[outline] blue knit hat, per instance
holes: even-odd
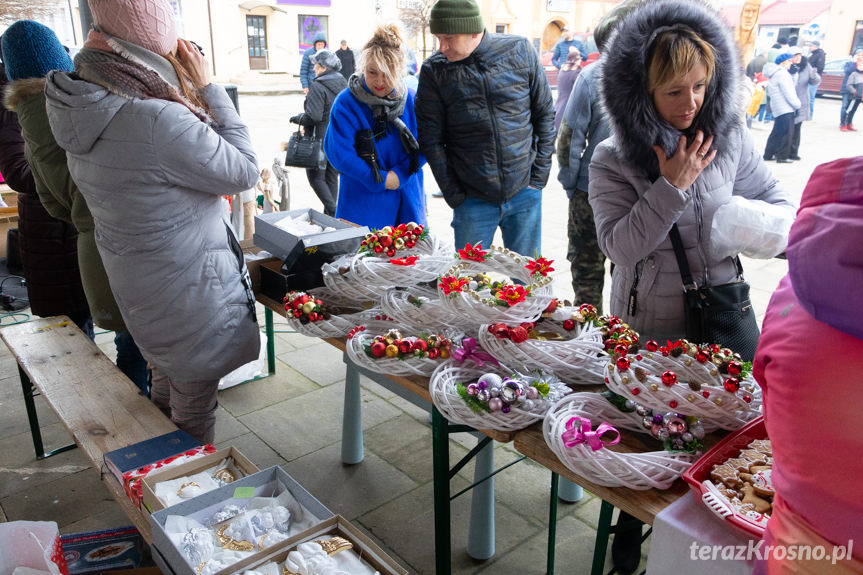
[[[74,67],[70,57],[54,32],[49,28],[37,22],[28,20],[21,20],[13,24],[5,31],[0,39],[0,47],[8,79],[12,81],[28,78],[42,78],[51,70],[73,71]]]
[[[775,59],[774,63],[778,65],[785,61],[790,59],[793,57],[792,54],[788,53],[785,53],[778,55]]]

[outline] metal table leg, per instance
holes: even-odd
[[[273,312],[268,306],[265,310],[265,331],[267,339],[267,353],[268,375],[274,375],[276,371],[275,358],[274,325],[273,316]]]
[[[554,571],[556,540],[556,530],[559,478],[558,473],[552,472],[551,477],[551,488],[549,510],[547,556],[547,564],[546,571],[547,575],[553,575]]]
[[[434,406],[432,410],[433,452],[433,472],[435,543],[435,562],[437,575],[451,575],[450,507],[449,482],[449,451],[447,427],[447,421]]]
[[[611,525],[613,509],[613,505],[603,500],[601,506],[600,514],[595,542],[591,575],[602,575],[605,562],[609,536],[611,532]]]
[[[22,390],[32,438],[37,461],[78,447],[74,442],[46,453],[44,449],[38,417],[35,405],[34,396],[36,389],[29,377],[19,365],[18,367],[19,375],[22,386]]]
[[[485,560],[493,556],[495,552],[494,491],[494,478],[489,476],[494,475],[494,465],[493,442],[489,442],[476,456],[475,465],[474,481],[478,482],[486,478],[473,489],[472,495],[470,525],[467,548],[468,555],[474,559]]]
[[[360,394],[360,375],[354,364],[346,359],[345,393],[344,398],[342,432],[342,461],[346,464],[357,464],[363,461],[364,455],[362,420],[362,410]]]

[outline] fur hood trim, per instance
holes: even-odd
[[[729,144],[729,134],[734,133],[733,125],[742,121],[742,107],[740,103],[740,61],[730,33],[717,11],[696,0],[657,0],[644,2],[621,22],[603,55],[600,84],[606,111],[611,124],[618,151],[629,161],[647,168],[650,177],[659,177],[659,168],[653,146],[660,145],[669,157],[675,152],[681,132],[660,117],[655,110],[647,89],[647,57],[658,30],[684,26],[691,29],[715,49],[715,69],[701,109],[687,135],[693,134],[700,129],[707,135],[714,135],[713,149],[723,151]]]
[[[6,85],[5,90],[4,105],[9,111],[17,112],[18,105],[22,99],[43,92],[47,81],[43,78],[29,78],[17,80]]]

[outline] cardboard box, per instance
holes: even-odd
[[[237,449],[232,446],[183,464],[167,468],[165,470],[154,473],[143,478],[141,484],[143,495],[144,508],[151,513],[165,507],[155,494],[155,487],[157,483],[198,473],[216,465],[222,460],[229,457],[233,458],[236,467],[240,469],[246,476],[259,472],[259,468]]]
[[[286,293],[293,291],[307,291],[313,288],[325,286],[322,267],[328,261],[317,254],[307,254],[303,253],[294,264],[290,272],[285,273],[285,266],[278,260],[265,262],[259,267],[260,281],[259,292],[277,301],[282,301]]]
[[[290,551],[294,549],[301,543],[317,539],[323,536],[333,537],[338,536],[348,540],[353,544],[353,551],[359,555],[361,560],[379,572],[383,575],[406,575],[408,571],[390,557],[365,534],[341,516],[337,515],[293,537],[265,550],[259,558],[251,557],[235,564],[231,569],[240,572],[254,569],[270,562],[283,563]]]
[[[253,239],[239,241],[243,251],[245,263],[249,273],[253,288],[256,293],[260,290],[261,280],[260,268],[263,264],[276,262],[280,265],[282,261],[272,255],[265,257],[258,257],[262,253],[268,253],[260,247],[254,245]]]
[[[188,517],[204,522],[229,503],[240,504],[246,499],[253,497],[275,496],[285,490],[289,491],[292,497],[319,523],[335,515],[307,491],[294,479],[279,467],[275,466],[240,479],[230,484],[175,505],[153,512],[150,516],[152,531],[152,545],[153,557],[165,574],[182,575],[196,575],[195,571],[171,541],[164,528],[168,516],[177,515]],[[217,574],[224,575],[235,572],[234,565]],[[268,554],[268,549],[251,555],[249,559]],[[299,535],[295,534],[291,539]]]
[[[61,542],[64,556],[70,575],[76,575],[86,573],[98,573],[111,570],[137,568],[141,562],[143,547],[143,539],[136,528],[130,526],[121,528],[90,532],[62,535]]]
[[[369,231],[368,227],[355,225],[326,215],[311,209],[300,209],[284,212],[276,212],[255,216],[254,244],[266,250],[276,257],[284,261],[288,269],[297,261],[302,253],[318,254],[330,261],[343,254],[357,251],[363,238]],[[284,218],[294,218],[307,213],[311,222],[326,227],[337,228],[333,231],[297,237],[275,225]]]

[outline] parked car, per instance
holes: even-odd
[[[825,64],[824,71],[822,75],[822,81],[817,90],[817,96],[829,95],[841,97],[841,87],[844,77],[844,67],[847,62],[852,61],[850,56],[829,61]]]

